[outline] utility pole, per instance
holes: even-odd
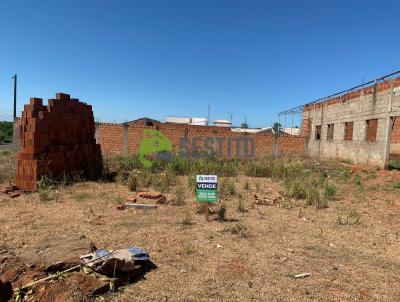
[[[207,125],[209,125],[210,121],[210,112],[211,108],[209,103],[208,108],[208,112],[207,121]]]
[[[12,78],[14,81],[14,91],[13,108],[13,119],[15,122],[16,118],[16,110],[17,94],[17,75],[15,74]]]
[[[230,120],[232,126],[233,124],[233,112],[228,112],[228,115],[230,116]]]

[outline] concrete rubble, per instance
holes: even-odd
[[[150,262],[148,253],[141,249],[136,247],[111,251],[99,250],[84,236],[64,236],[55,238],[47,238],[40,242],[36,246],[24,249],[22,253],[18,254],[8,251],[0,256],[0,301],[13,301],[17,298],[28,298],[33,301],[41,301],[45,302],[56,301],[88,301],[92,297],[105,294],[111,290],[115,290],[122,285],[139,279],[148,271],[156,267]],[[113,254],[103,258],[98,256],[106,251]],[[96,261],[91,262],[93,256],[97,256]]]

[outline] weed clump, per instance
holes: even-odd
[[[352,208],[351,207],[346,215],[342,215],[338,214],[336,218],[336,224],[341,225],[351,225],[360,224],[360,220],[361,216],[357,211],[356,209]]]
[[[137,191],[138,185],[138,177],[136,173],[130,173],[130,174],[127,181],[128,189],[131,191]]]
[[[185,188],[181,186],[180,186],[176,188],[174,194],[175,196],[173,200],[173,205],[180,206],[184,205],[185,203]]]
[[[224,198],[231,196],[233,196],[237,194],[236,188],[234,182],[227,178],[223,178],[220,184],[219,189],[219,194]]]
[[[328,200],[334,200],[336,196],[337,189],[335,185],[332,183],[327,183],[324,188],[324,197]]]
[[[271,168],[271,166],[264,162],[260,162],[252,160],[248,165],[245,172],[246,176],[255,177],[271,177],[272,173]]]
[[[228,232],[239,237],[244,238],[248,238],[250,235],[246,226],[243,224],[239,222],[236,223],[232,225],[229,225],[224,228],[223,232]]]
[[[40,200],[43,201],[47,201],[51,200],[50,193],[53,187],[50,179],[46,177],[42,177],[38,183],[37,186],[37,190],[39,197]]]
[[[192,225],[193,223],[193,218],[192,214],[189,209],[186,211],[181,223],[186,226]]]
[[[239,196],[238,201],[237,208],[238,212],[244,213],[248,211],[248,209],[246,207],[243,199],[242,196]]]
[[[298,179],[294,179],[292,180],[288,180],[284,182],[285,194],[289,197],[295,198],[298,199],[305,199],[307,196],[307,189],[306,185],[303,180]]]
[[[221,204],[217,213],[218,217],[218,220],[221,221],[226,221],[226,218],[227,208],[225,203],[221,203]]]

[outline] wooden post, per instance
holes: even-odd
[[[209,222],[209,204],[207,201],[205,204],[205,209],[206,221]]]

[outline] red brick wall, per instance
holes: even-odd
[[[101,143],[101,147],[103,154],[121,154],[124,152],[123,137],[123,124],[96,124],[97,134],[96,140]]]
[[[344,140],[352,140],[353,138],[353,132],[354,122],[345,122],[344,136]]]
[[[367,125],[366,136],[367,141],[373,142],[376,141],[377,131],[378,123],[378,119],[371,119],[366,121]]]
[[[139,153],[140,143],[143,137],[143,129],[154,129],[158,128],[172,143],[173,151],[177,152],[181,150],[182,141],[186,136],[188,143],[185,148],[191,155],[193,151],[193,138],[196,138],[195,145],[198,151],[209,151],[214,137],[215,139],[215,151],[217,156],[222,155],[222,158],[234,158],[238,157],[237,151],[239,148],[239,157],[243,157],[245,153],[244,146],[244,141],[247,140],[247,157],[251,158],[252,142],[254,142],[254,157],[257,158],[272,154],[276,151],[282,153],[290,153],[300,155],[304,155],[305,138],[301,137],[284,136],[277,138],[270,134],[246,134],[234,132],[229,128],[210,126],[199,126],[164,123],[152,126],[146,126],[143,124],[133,123],[125,125],[101,123],[97,125],[97,141],[101,146],[103,154],[110,156],[126,152],[133,153]],[[209,144],[207,149],[206,143]]]
[[[288,153],[296,155],[304,155],[305,153],[305,146],[306,140],[302,137],[298,137],[282,136],[278,138],[277,147],[277,152],[280,153]]]
[[[301,136],[305,138],[310,138],[311,134],[312,119],[304,119],[302,120],[301,131]]]
[[[391,143],[395,144],[399,144],[400,142],[400,117],[394,117],[392,121],[393,121],[391,137]]]

